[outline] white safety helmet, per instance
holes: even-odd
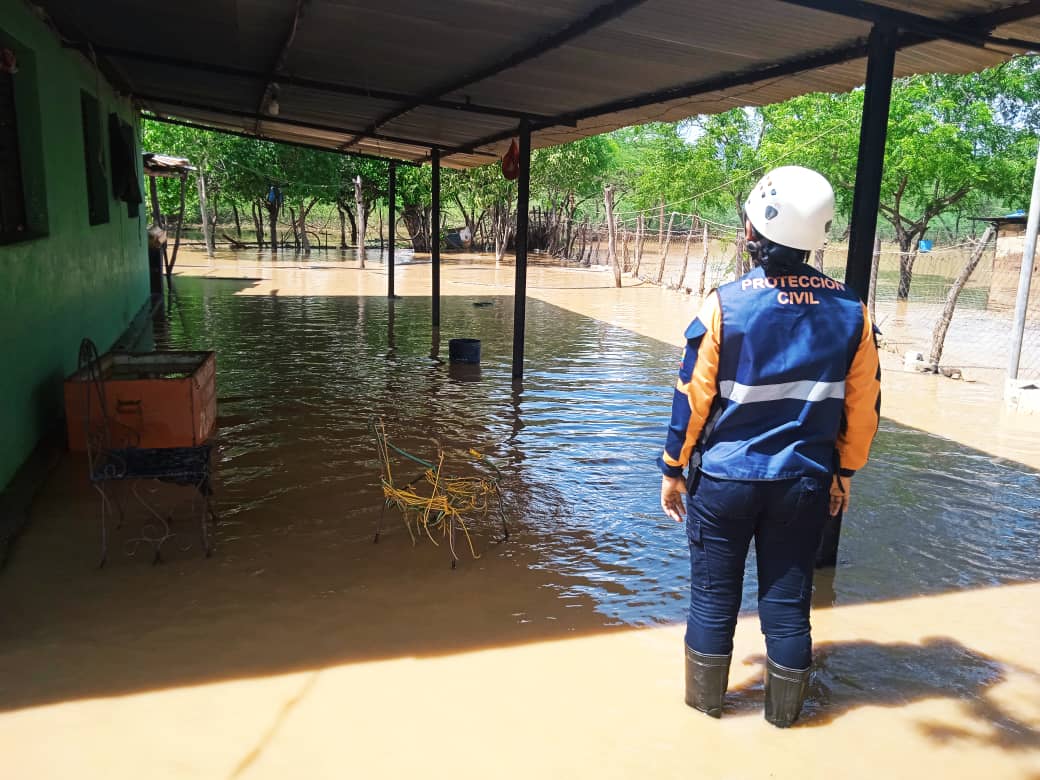
[[[821,174],[800,166],[782,166],[768,173],[753,188],[745,203],[745,215],[760,235],[777,244],[800,250],[812,251],[823,246],[834,216],[835,200],[832,187]]]

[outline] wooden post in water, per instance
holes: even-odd
[[[676,286],[681,289],[683,285],[687,271],[690,251],[691,240],[693,233],[693,225],[687,232],[685,240],[683,261],[679,276],[676,282]]]
[[[629,232],[627,228],[618,226],[620,228],[622,237],[622,264],[624,272],[628,273],[631,269],[631,262],[629,240]]]
[[[634,254],[635,262],[633,274],[638,277],[641,263],[645,228],[644,216],[641,212],[637,217],[636,222]]]
[[[676,212],[672,212],[669,217],[668,224],[667,233],[663,244],[660,248],[661,252],[660,257],[660,262],[656,279],[656,282],[659,286],[662,282],[666,264],[668,251],[671,239],[674,220]]]
[[[707,222],[703,226],[702,240],[703,246],[702,264],[699,283],[698,294],[702,300],[704,298],[709,257],[709,235]]]

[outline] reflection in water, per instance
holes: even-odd
[[[534,300],[529,302],[526,376],[522,385],[510,381],[511,301],[445,298],[442,333],[482,339],[483,365],[463,375],[439,359],[441,331],[430,332],[430,300],[336,297],[237,296],[234,282],[181,278],[170,304],[169,334],[156,330],[160,348],[217,349],[220,408],[220,505],[233,522],[223,531],[224,552],[235,554],[235,534],[259,506],[284,505],[294,527],[342,524],[346,539],[367,537],[369,527],[350,528],[343,507],[376,507],[380,501],[366,424],[370,415],[380,414],[405,448],[434,436],[450,449],[476,447],[505,464],[510,523],[524,530],[522,541],[488,549],[489,556],[509,556],[511,544],[524,544],[528,566],[550,572],[561,599],[590,599],[609,622],[636,624],[683,620],[688,567],[682,531],[659,513],[654,459],[663,440],[676,361],[674,348]],[[872,463],[855,479],[852,511],[845,523],[838,571],[817,581],[816,605],[841,604],[1040,577],[1037,473],[959,448],[949,441],[885,423],[880,432]],[[749,560],[744,608],[755,606],[754,562]],[[287,510],[306,496],[306,513]],[[264,526],[271,535],[288,531]]]

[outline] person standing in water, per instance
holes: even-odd
[[[753,189],[744,206],[747,247],[756,267],[744,276],[711,292],[688,329],[664,452],[657,461],[662,472],[661,507],[671,519],[686,523],[692,576],[686,640],[686,704],[718,719],[727,685],[746,557],[753,537],[757,556],[759,616],[766,640],[765,719],[784,728],[797,720],[807,689],[812,653],[809,616],[814,559],[827,513],[834,515],[848,507],[851,476],[866,463],[880,417],[880,372],[874,326],[857,294],[806,264],[809,252],[823,246],[834,212],[834,193],[824,176],[805,168],[787,165],[769,172]]]

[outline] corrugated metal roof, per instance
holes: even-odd
[[[864,82],[865,42],[872,22],[807,7],[807,0],[643,0],[564,0],[518,3],[503,0],[200,0],[40,0],[69,43],[91,49],[122,77],[144,108],[182,120],[278,140],[420,161],[435,147],[442,148],[445,165],[465,167],[486,163],[505,149],[522,113],[531,116],[535,148],[561,143],[627,125],[724,111],[739,105],[765,105],[811,91],[846,91]],[[1040,0],[918,0],[911,11],[980,36],[979,16],[1013,9],[992,34],[1040,41]],[[971,72],[1002,62],[1022,49],[991,44],[986,48],[927,37],[918,29],[906,33],[896,64],[897,75],[927,72]],[[903,12],[911,10],[900,0],[880,0],[875,4]],[[869,8],[869,4],[846,2],[827,3],[827,8]],[[786,74],[769,77],[765,70],[780,63]],[[272,116],[271,97],[277,101],[277,116]]]

